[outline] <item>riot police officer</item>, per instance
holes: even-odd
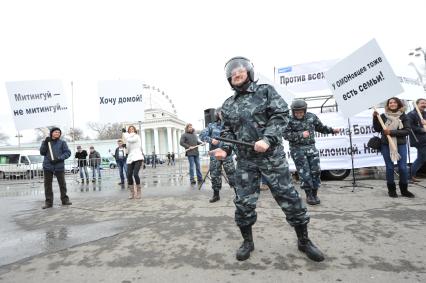
[[[320,161],[319,152],[315,146],[315,131],[325,134],[339,133],[341,129],[335,129],[325,126],[316,115],[307,111],[307,105],[305,101],[300,99],[298,100],[294,100],[291,106],[292,115],[284,132],[284,139],[289,141],[291,156],[295,164],[301,183],[301,188],[306,192],[306,202],[311,205],[315,205],[320,203],[320,200],[318,196],[318,190],[320,186]]]
[[[237,260],[247,260],[254,249],[252,226],[257,221],[257,215],[255,209],[260,190],[259,187],[261,174],[265,177],[271,192],[273,196],[285,214],[287,222],[295,228],[298,240],[298,249],[306,254],[312,260],[321,262],[324,258],[322,252],[309,240],[307,225],[310,219],[306,207],[291,182],[289,168],[281,142],[284,129],[288,122],[289,111],[286,103],[271,85],[264,84],[258,85],[254,79],[254,71],[252,63],[244,57],[234,57],[227,62],[225,66],[226,77],[235,93],[225,101],[222,107],[222,115],[224,126],[221,136],[225,138],[254,144],[252,147],[237,145],[237,162],[235,180],[236,195],[234,202],[236,207],[235,218],[236,223],[239,227],[244,240],[236,255]],[[219,159],[224,159],[231,154],[232,148],[229,143],[224,143],[221,147],[209,153]]]
[[[213,157],[210,157],[209,171],[211,178],[213,193],[213,197],[209,200],[211,204],[221,199],[219,193],[222,186],[222,165],[224,169],[228,178],[229,184],[233,188],[235,185],[234,178],[235,170],[235,166],[233,161],[232,156],[228,156],[223,160],[218,160]],[[201,131],[199,136],[201,141],[205,142],[210,144],[210,150],[213,150],[221,146],[221,142],[214,138],[219,137],[223,126],[220,112],[222,108],[217,108],[215,111],[215,122],[209,123],[207,127]]]

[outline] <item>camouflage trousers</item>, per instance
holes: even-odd
[[[229,157],[224,160],[218,160],[214,158],[211,158],[209,167],[212,185],[213,190],[216,191],[220,191],[220,190],[222,186],[222,165],[226,174],[230,186],[233,187],[235,186],[235,166],[232,157]]]
[[[260,192],[260,180],[262,174],[274,198],[285,214],[287,222],[292,226],[300,225],[308,223],[310,218],[305,205],[302,200],[299,194],[295,189],[292,183],[287,160],[283,151],[281,150],[268,157],[262,156],[238,157],[235,179],[236,187],[236,195],[234,202],[236,207],[235,218],[236,224],[241,227],[254,224],[257,220],[256,205]]]
[[[295,164],[299,177],[301,184],[301,188],[308,191],[314,189],[318,189],[321,183],[320,178],[320,172],[321,174],[320,165],[319,151],[313,146],[302,146],[300,147],[295,147],[291,148],[291,156]]]

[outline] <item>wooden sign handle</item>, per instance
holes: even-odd
[[[388,140],[389,145],[391,146],[393,150],[397,151],[397,148],[390,135],[386,135]],[[382,119],[380,113],[377,117],[383,129],[383,130],[387,129]],[[378,112],[376,108],[374,107],[373,106],[374,111]]]
[[[424,120],[424,119],[421,113],[419,108],[418,108],[417,104],[415,104],[415,108],[420,118],[421,122]],[[423,128],[426,129],[426,125],[423,124]]]

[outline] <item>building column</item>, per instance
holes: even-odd
[[[154,128],[153,131],[154,129],[154,139],[155,153],[158,154],[159,152],[159,135],[158,128]]]
[[[184,150],[182,146],[180,144],[180,139],[182,131],[178,129],[176,131],[176,139],[177,149],[177,153],[182,153],[183,149]],[[179,157],[184,157],[184,155],[180,154]]]
[[[172,139],[171,128],[169,127],[166,128],[167,134],[167,150],[168,152],[172,152],[173,150],[172,145],[173,141]]]
[[[177,151],[177,139],[176,128],[172,128],[172,151],[176,153]]]
[[[142,150],[145,155],[146,153],[146,145],[145,141],[146,141],[145,129],[142,129],[141,132],[141,140]]]

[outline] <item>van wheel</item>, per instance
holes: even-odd
[[[322,171],[321,174],[324,179],[331,180],[342,180],[346,178],[350,173],[350,170],[348,169],[343,169],[341,170],[332,170]]]
[[[109,167],[111,168],[109,169],[115,169],[116,167],[116,165],[112,164],[111,163]]]

